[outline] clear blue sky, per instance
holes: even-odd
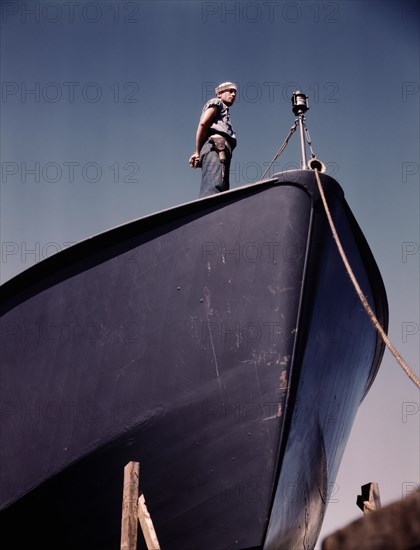
[[[387,290],[390,309],[390,337],[417,374],[419,351],[419,5],[410,1],[269,1],[265,2],[135,1],[33,1],[21,2],[1,1],[1,283],[68,244],[155,211],[197,198],[201,174],[186,163],[194,148],[194,137],[200,110],[215,84],[229,79],[239,83],[238,99],[230,112],[239,143],[234,156],[231,175],[233,187],[257,180],[284,139],[293,121],[289,96],[298,87],[310,97],[307,121],[316,154],[340,183],[379,264]],[[387,352],[376,382],[360,409],[345,453],[321,536],[361,516],[354,502],[362,484],[378,481],[383,504],[400,498],[419,484],[419,393]],[[275,166],[277,172],[299,162],[299,147],[297,134]]]

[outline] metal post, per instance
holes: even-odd
[[[306,152],[304,133],[304,117],[303,113],[300,113],[299,116],[300,135],[301,143],[301,152],[302,156],[301,167],[303,169],[307,169]]]
[[[292,96],[292,108],[293,112],[299,119],[301,146],[302,159],[301,164],[302,169],[308,169],[306,158],[305,140],[304,127],[304,114],[309,108],[307,102],[307,96],[303,93],[297,90]]]

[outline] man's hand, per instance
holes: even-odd
[[[197,152],[193,153],[189,159],[189,163],[192,168],[196,168],[200,167],[200,156]]]

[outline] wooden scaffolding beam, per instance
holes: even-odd
[[[374,482],[369,483],[361,487],[361,495],[357,495],[357,506],[362,510],[365,515],[371,512],[376,511],[381,508],[381,506],[378,483]]]
[[[120,550],[137,550],[138,522],[140,523],[141,528],[146,544],[148,550],[160,550],[160,547],[154,526],[146,505],[144,495],[139,491],[140,469],[140,463],[131,461],[124,467],[124,479],[122,509],[121,532],[121,541]]]

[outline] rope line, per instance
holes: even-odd
[[[346,268],[348,274],[369,318],[373,325],[379,333],[383,341],[407,375],[418,388],[420,388],[420,381],[413,372],[405,361],[392,344],[368,303],[358,283],[346,256],[337,232],[327,203],[317,169],[314,170],[318,187],[322,200],[328,221],[335,241],[341,257]]]
[[[298,122],[296,121],[295,121],[288,134],[282,145],[270,163],[262,176],[256,183],[263,180],[265,176],[275,161],[282,153],[286,147],[292,135],[295,131],[297,127]]]

